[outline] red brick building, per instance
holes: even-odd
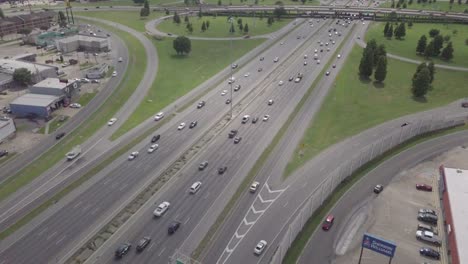
[[[0,36],[5,36],[9,34],[13,34],[17,33],[20,29],[27,28],[31,29],[45,27],[49,28],[54,20],[56,15],[55,11],[43,11],[45,12],[40,12],[22,15],[10,16],[0,20]]]

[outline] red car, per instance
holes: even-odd
[[[332,215],[328,215],[322,226],[322,229],[326,231],[330,229],[332,226],[334,222],[334,216]]]
[[[416,184],[416,189],[419,190],[425,191],[432,192],[432,186],[425,184]]]

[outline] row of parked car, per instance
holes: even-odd
[[[419,209],[418,213],[417,218],[421,223],[418,224],[416,234],[416,239],[423,242],[439,247],[442,245],[442,241],[438,235],[438,231],[436,226],[438,222],[438,218],[437,214],[434,210],[430,209],[426,209],[422,208],[424,209]],[[440,260],[440,255],[439,251],[429,247],[422,247],[419,251],[420,255],[436,260]],[[416,184],[416,189],[421,191],[432,192],[432,186],[425,184]]]

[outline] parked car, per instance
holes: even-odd
[[[429,231],[437,235],[438,234],[438,230],[434,227],[429,225],[423,224],[422,225],[421,223],[417,225],[417,230],[425,231]]]
[[[440,253],[437,251],[431,248],[428,248],[424,247],[420,249],[420,255],[428,257],[434,259],[439,260],[440,258]]]
[[[7,156],[9,152],[6,150],[0,150],[0,157]]]
[[[420,221],[432,224],[437,224],[438,220],[438,217],[434,215],[425,213],[420,213],[419,215],[418,213],[417,219]]]
[[[118,258],[120,258],[127,254],[128,252],[131,248],[131,244],[127,242],[128,243],[124,243],[118,247],[115,253],[115,256]]]
[[[439,237],[433,233],[429,231],[425,231],[419,230],[417,231],[416,232],[416,238],[419,240],[427,242],[437,246],[439,246],[441,245],[441,241]]]
[[[437,216],[437,214],[434,210],[430,209],[422,208],[420,209],[419,209],[418,213],[427,214],[425,213],[430,214]]]
[[[82,107],[81,104],[77,103],[73,103],[68,106],[71,108],[81,108]]]
[[[147,236],[145,237],[143,237],[138,243],[136,248],[137,252],[140,252],[144,250],[150,243],[151,242],[151,238]]]
[[[416,184],[416,189],[418,190],[432,192],[432,186],[425,184]]]
[[[326,231],[328,231],[332,226],[334,222],[334,216],[332,215],[328,215],[323,224],[322,225],[322,229]]]

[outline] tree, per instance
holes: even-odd
[[[243,24],[239,24],[239,29],[241,33],[243,30]]]
[[[393,25],[390,25],[390,26],[387,32],[387,36],[386,37],[390,39],[392,38],[393,34]]]
[[[372,74],[373,64],[373,54],[370,49],[365,49],[362,56],[359,67],[359,74],[360,76],[368,79]]]
[[[428,69],[430,74],[430,83],[432,83],[434,79],[435,73],[436,72],[434,63],[435,62],[431,61],[430,62],[427,66]]]
[[[442,50],[441,57],[447,61],[452,59],[453,58],[453,54],[454,50],[452,44],[452,42],[449,42],[446,47]]]
[[[0,8],[0,18],[4,19],[5,17],[3,10]]]
[[[274,21],[273,17],[269,16],[267,20],[268,27],[269,26],[271,26],[272,25]]]
[[[450,5],[452,5],[454,2],[454,0],[449,0]]]
[[[378,62],[376,68],[374,75],[375,80],[380,83],[384,81],[386,77],[387,71],[387,61],[386,56],[379,56]]]
[[[205,24],[206,24],[206,28],[208,29],[210,25],[210,21],[208,19]]]
[[[436,36],[441,32],[437,29],[431,29],[429,32],[430,37],[434,38]]]
[[[17,82],[22,85],[26,85],[31,83],[32,78],[32,74],[28,69],[24,68],[17,68],[19,69],[15,69],[13,73],[13,80]]]
[[[402,6],[403,8],[407,8],[407,3],[405,1]]]
[[[201,8],[198,13],[198,16],[201,20],[202,16],[202,13]]]
[[[229,31],[230,33],[234,33],[235,31],[234,25],[231,23],[231,26]]]
[[[463,1],[459,0],[456,2],[460,5],[463,3],[461,2]]]
[[[29,35],[32,31],[32,29],[30,28],[22,28],[18,30],[17,31],[18,34]]]
[[[434,43],[434,56],[438,56],[440,53],[443,46],[443,37],[442,35],[436,35],[433,41]]]
[[[218,0],[218,5],[221,6],[222,5],[222,1],[220,0]]]
[[[447,35],[443,37],[444,42],[446,42],[450,41],[451,37],[450,35]]]
[[[377,48],[375,52],[374,51],[374,56],[377,56],[375,57],[380,58],[381,56],[385,56],[385,57],[387,56],[386,49],[384,44],[380,44]],[[375,60],[378,61],[378,60],[379,59]],[[378,63],[374,64],[377,65],[377,64]]]
[[[413,22],[411,21],[408,22],[408,26],[410,29],[413,25]]]
[[[242,20],[242,18],[239,18],[237,21],[238,26],[239,25],[243,23]]]
[[[249,31],[248,24],[246,23],[244,27],[244,33],[246,33],[246,35]]]
[[[184,36],[178,36],[173,42],[173,47],[176,51],[178,55],[181,54],[186,54],[190,53],[191,49],[191,43],[190,39]]]
[[[413,1],[414,0],[409,0],[408,3],[408,5],[412,5]]]
[[[186,15],[184,18],[184,22],[188,24],[189,22],[189,17]]]
[[[415,76],[412,81],[412,90],[413,96],[417,98],[421,98],[425,96],[427,93],[430,87],[430,75],[429,71],[427,67],[425,67],[415,74]]]
[[[145,0],[144,2],[144,6],[145,7],[141,8],[140,13],[140,17],[145,17],[149,16],[150,12],[150,10],[148,0]]]
[[[132,1],[136,4],[140,4],[144,3],[144,0],[134,0]]]
[[[377,62],[376,54],[377,48],[377,44],[375,40],[376,39],[370,39],[372,40],[368,41],[366,47],[364,51],[366,53],[371,54],[373,55],[371,55],[373,59],[372,63],[372,67],[376,66]]]
[[[390,24],[389,26],[389,22],[386,22],[384,29],[384,31],[383,31],[385,38],[387,36],[387,32],[388,32]]]
[[[173,18],[173,22],[177,24],[180,24],[180,18],[177,12],[174,12]]]
[[[144,0],[144,8],[148,9],[149,12],[150,9],[148,0]]]
[[[273,12],[273,13],[279,21],[281,18],[281,17],[287,14],[287,12],[284,7],[280,6],[282,7],[276,7]]]
[[[425,51],[427,43],[427,39],[425,35],[422,35],[419,40],[416,48],[416,53],[421,54],[423,54]]]
[[[64,13],[62,12],[64,11],[59,11],[58,14],[58,23],[60,27],[65,27],[67,23],[67,21]]]
[[[191,35],[193,31],[193,27],[192,23],[189,23],[188,26],[188,30]]]
[[[206,31],[206,25],[204,21],[203,22],[201,27],[201,31],[204,32]]]
[[[424,55],[426,58],[433,57],[435,53],[434,41],[431,41],[426,47],[424,53]]]
[[[394,33],[395,37],[398,39],[399,39],[403,38],[406,34],[405,23],[403,22],[401,23],[395,28]]]

